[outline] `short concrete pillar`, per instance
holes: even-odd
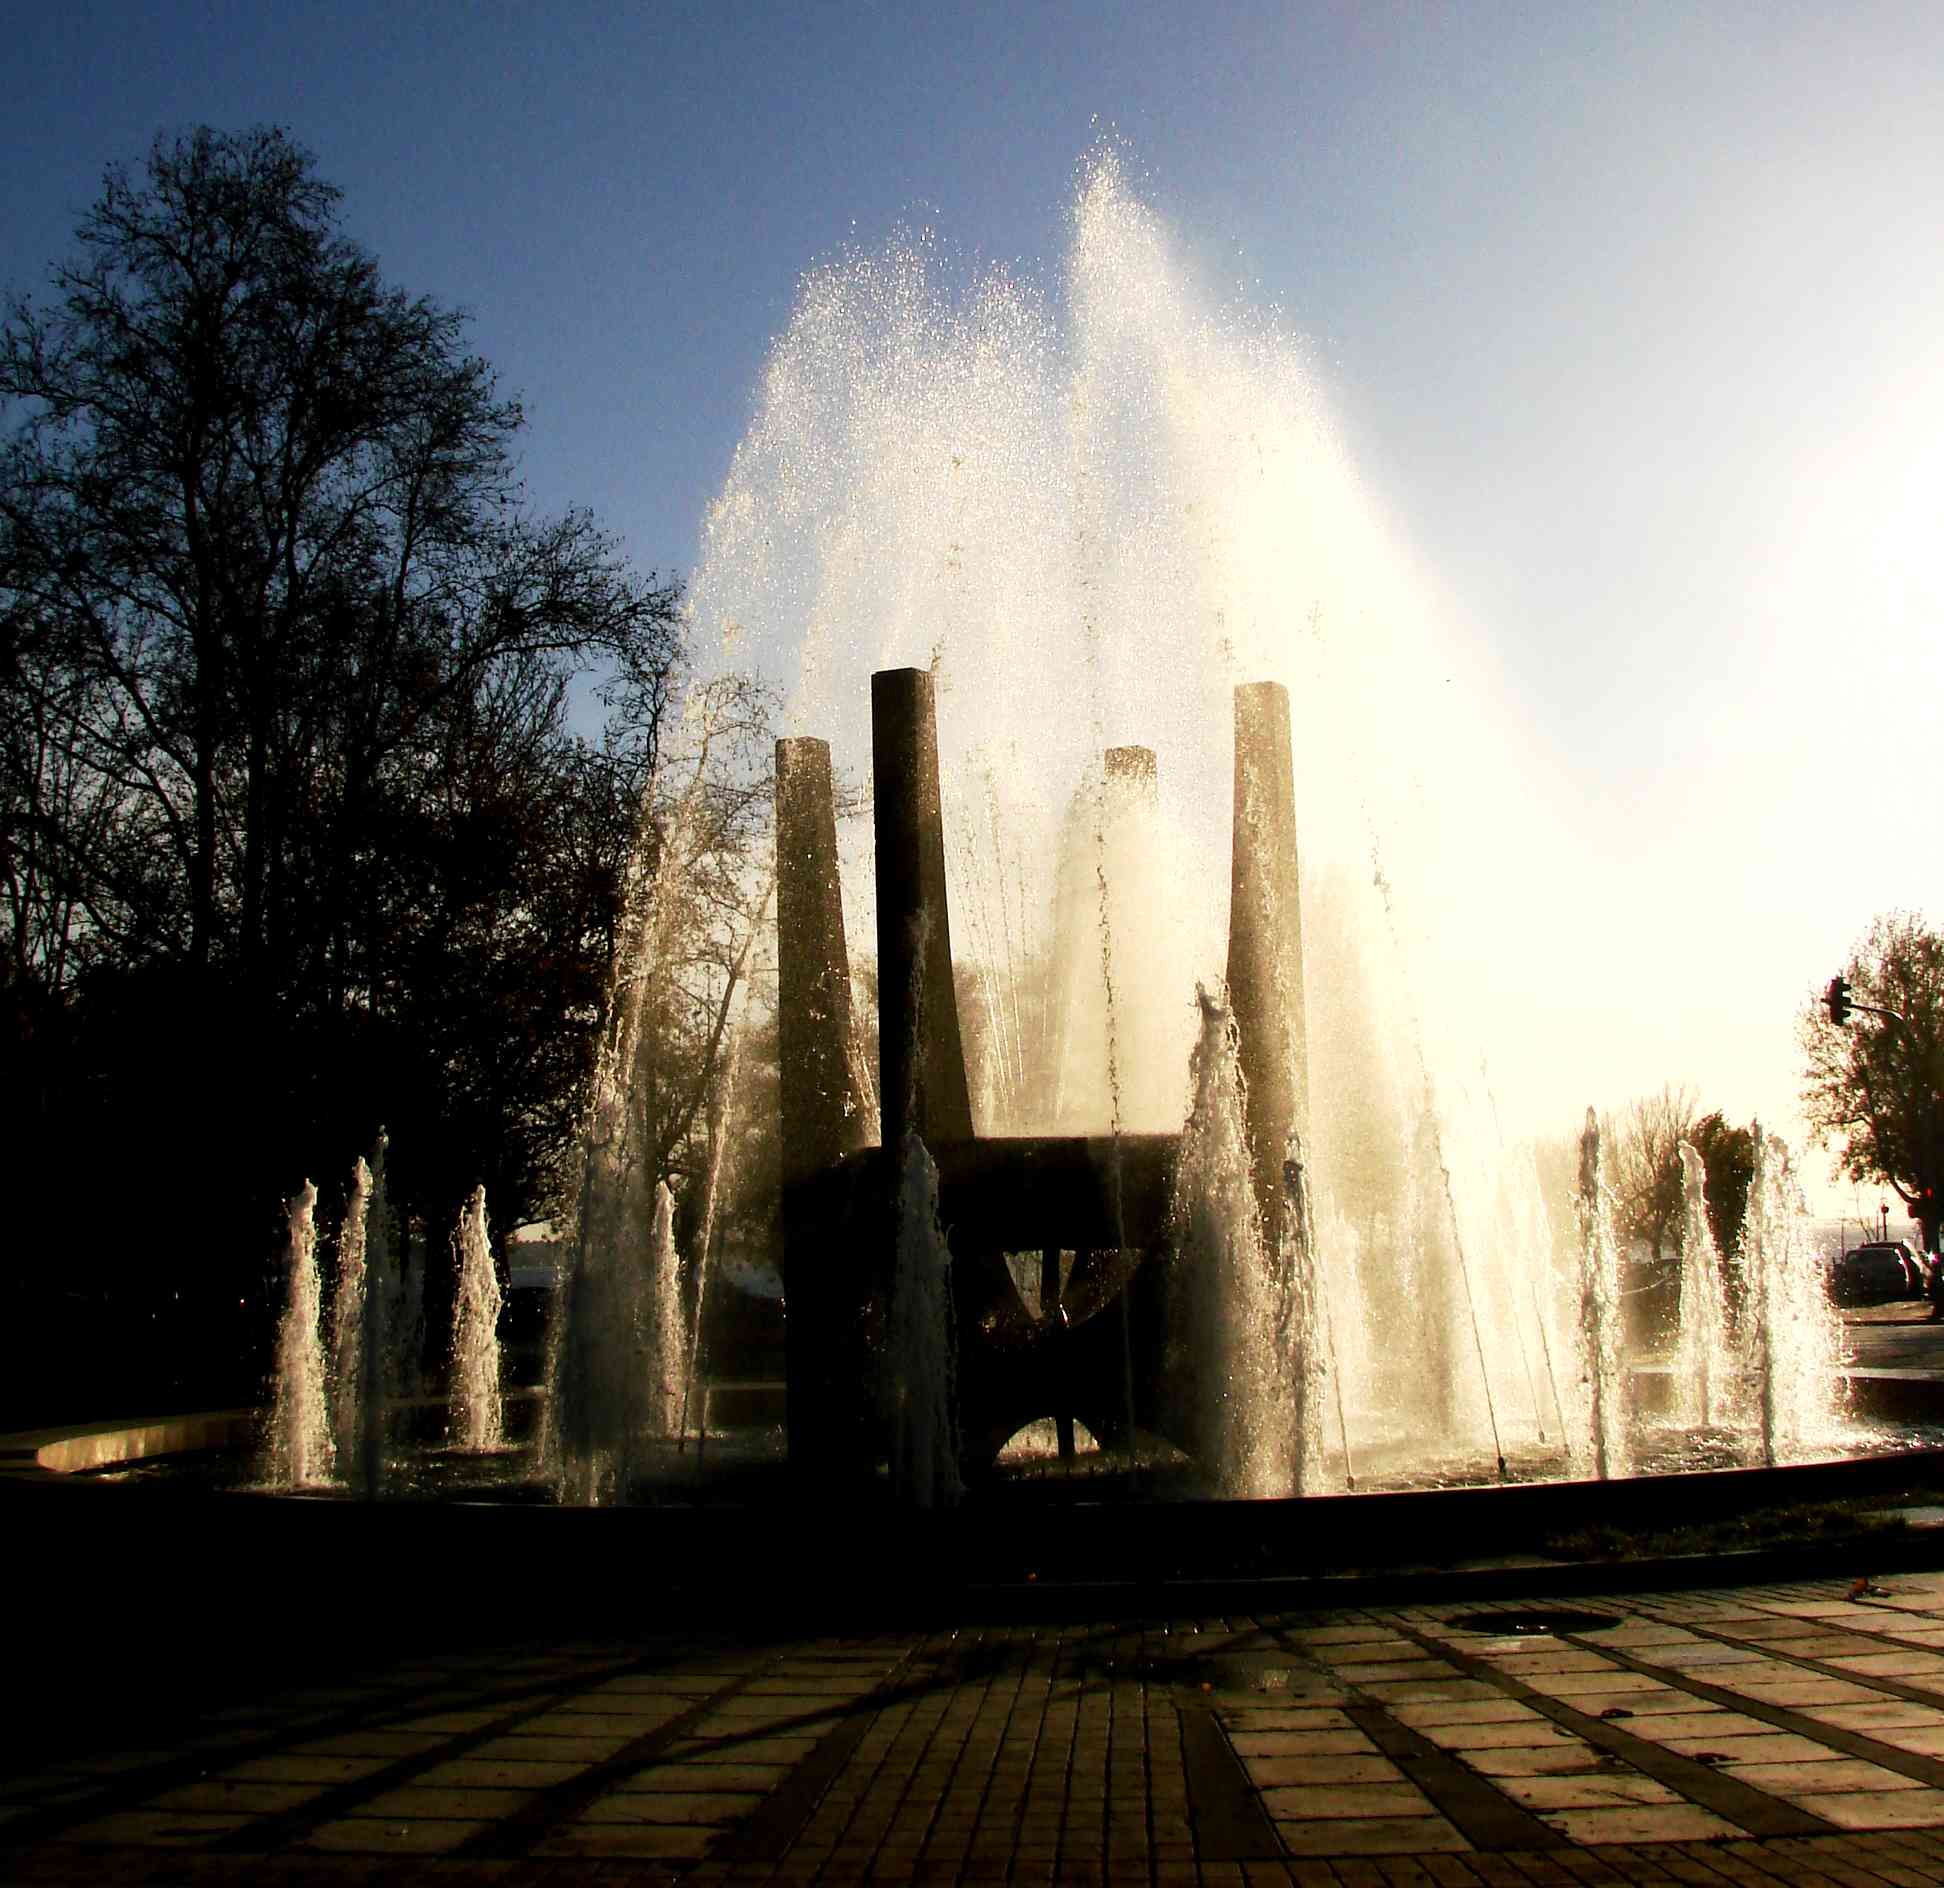
[[[1289,698],[1281,683],[1260,682],[1236,687],[1232,879],[1227,976],[1230,1005],[1237,1025],[1241,1066],[1248,1092],[1248,1128],[1254,1185],[1268,1251],[1279,1250],[1288,1197],[1283,1170],[1293,1132],[1309,1145],[1306,1028]]]
[[[972,1138],[973,1126],[957,1008],[947,902],[933,679],[928,669],[880,671],[872,676],[873,770],[880,1020],[880,1108],[883,1145],[895,1149],[910,1126],[930,1145]]]

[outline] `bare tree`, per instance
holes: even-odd
[[[1603,1124],[1603,1140],[1610,1151],[1606,1177],[1614,1195],[1616,1229],[1622,1240],[1647,1249],[1647,1259],[1630,1286],[1634,1302],[1630,1324],[1637,1339],[1663,1332],[1673,1322],[1678,1284],[1678,1236],[1682,1221],[1682,1171],[1677,1148],[1693,1131],[1699,1103],[1691,1087],[1670,1084],[1654,1095],[1635,1099],[1618,1117]]]
[[[1654,1095],[1636,1099],[1623,1110],[1617,1122],[1607,1122],[1604,1137],[1611,1151],[1608,1177],[1615,1196],[1618,1229],[1623,1237],[1648,1245],[1658,1266],[1679,1228],[1682,1214],[1682,1178],[1677,1146],[1691,1136],[1697,1119],[1698,1098],[1689,1086],[1669,1084]]]
[[[46,306],[14,297],[0,331],[0,396],[15,423],[0,463],[0,574],[13,614],[38,624],[70,692],[37,705],[63,713],[65,752],[115,791],[121,811],[168,860],[178,894],[157,918],[175,955],[271,996],[296,902],[312,903],[320,888],[297,882],[291,834],[320,790],[357,809],[387,762],[425,736],[455,698],[561,688],[573,666],[654,633],[668,646],[673,591],[637,581],[584,515],[535,521],[520,508],[510,446],[522,416],[464,344],[464,317],[384,284],[374,260],[336,229],[337,193],[281,131],[228,135],[205,129],[155,147],[140,177],[114,167]]]
[[[190,1282],[227,1318],[256,1297],[266,1202],[391,1128],[393,1197],[440,1221],[482,1180],[500,1218],[546,1210],[565,1192],[639,818],[684,678],[678,586],[638,574],[586,513],[539,516],[523,502],[514,451],[522,415],[468,345],[464,315],[394,286],[338,225],[339,194],[282,131],[201,131],[157,142],[144,166],[111,168],[65,266],[0,309],[0,899],[11,1079],[0,1123],[37,1187],[15,1248],[59,1253],[69,1269],[129,1264],[105,1297],[130,1306]],[[96,1186],[88,1166],[111,1148],[124,1196],[170,1195],[204,1172],[219,1140],[226,1182],[197,1192],[195,1250],[173,1270],[140,1242],[76,1241],[60,1216]],[[613,715],[603,737],[587,740],[569,717],[578,683],[604,676]],[[748,835],[733,821],[709,838],[720,852]],[[36,1274],[32,1290],[58,1296],[74,1284]],[[207,1344],[243,1347],[211,1323]]]

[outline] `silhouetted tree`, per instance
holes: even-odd
[[[9,1041],[32,1067],[11,1088],[8,1125],[39,1124],[32,1152],[45,1211],[18,1246],[103,1260],[116,1239],[85,1223],[89,1176],[107,1163],[124,1198],[195,1213],[197,1265],[157,1270],[152,1228],[124,1241],[128,1292],[203,1289],[227,1305],[250,1296],[274,1201],[313,1163],[345,1163],[387,1122],[397,1194],[441,1230],[467,1187],[484,1180],[500,1224],[561,1198],[623,906],[629,845],[681,677],[676,587],[638,576],[585,513],[535,517],[521,501],[512,449],[522,416],[467,345],[462,315],[392,286],[338,226],[338,193],[282,131],[200,131],[158,143],[139,172],[115,166],[44,298],[10,297],[0,329],[0,877]],[[588,675],[608,677],[609,731],[591,743],[569,726],[570,689]],[[712,828],[703,854],[748,842],[748,821]]]
[[[1617,1119],[1603,1123],[1603,1138],[1608,1149],[1606,1174],[1614,1196],[1616,1231],[1624,1242],[1647,1249],[1645,1262],[1630,1281],[1635,1333],[1644,1338],[1666,1330],[1674,1319],[1678,1293],[1678,1239],[1683,1201],[1678,1144],[1689,1136],[1695,1117],[1696,1097],[1685,1085],[1667,1085],[1656,1095],[1635,1099]]]
[[[1622,1237],[1649,1246],[1657,1268],[1668,1253],[1680,1225],[1683,1201],[1678,1144],[1691,1136],[1697,1099],[1685,1085],[1667,1085],[1656,1095],[1636,1099],[1604,1131],[1609,1152],[1608,1179],[1615,1195],[1617,1228]]]
[[[1914,913],[1892,911],[1875,918],[1843,969],[1858,1009],[1844,1026],[1830,1022],[1819,991],[1810,999],[1799,1019],[1799,1036],[1806,1059],[1804,1101],[1809,1120],[1822,1138],[1839,1142],[1840,1169],[1852,1179],[1892,1186],[1919,1224],[1926,1252],[1937,1253],[1944,1195],[1944,938]]]
[[[635,1073],[635,1101],[642,1114],[640,1140],[652,1177],[680,1184],[693,1178],[704,1158],[708,1110],[729,1036],[746,991],[754,948],[773,889],[774,701],[770,692],[743,674],[714,677],[692,691],[653,778],[649,814],[654,853],[639,876],[622,972],[640,986],[643,1019]]]
[[[1718,1109],[1696,1121],[1686,1137],[1701,1156],[1705,1168],[1709,1227],[1719,1253],[1725,1259],[1734,1252],[1741,1238],[1754,1167],[1754,1139],[1751,1127],[1731,1127]]]

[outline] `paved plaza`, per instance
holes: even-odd
[[[0,1804],[0,1884],[447,1884],[987,1882],[1554,1888],[1609,1883],[1871,1888],[1944,1882],[1944,1534],[1905,1537],[1901,1571],[1691,1588],[1586,1592],[1586,1569],[1441,1575],[1397,1605],[1398,1582],[1332,1581],[1329,1605],[1294,1603],[1299,1581],[1146,1588],[1018,1589],[1001,1605],[961,1591],[952,1628],[861,1630],[858,1598],[789,1629],[724,1629],[736,1594],[657,1591],[654,1571],[618,1605],[590,1611],[590,1585],[670,1551],[648,1515],[571,1517],[520,1567],[488,1510],[366,1513],[298,1502],[218,1527],[229,1507],[117,1509],[97,1501],[13,1508],[17,1543],[34,1542],[38,1599],[10,1616]],[[1930,1379],[1944,1362],[1944,1329],[1901,1305],[1850,1319],[1861,1361]],[[779,1524],[758,1555],[759,1591],[813,1580],[814,1541]],[[353,1651],[407,1589],[423,1626]],[[473,1568],[443,1607],[435,1596],[445,1553]]]
[[[99,1743],[10,1774],[0,1809],[0,1881],[69,1883],[1023,1882],[1449,1884],[1691,1883],[1912,1884],[1944,1881],[1944,1571],[1720,1589],[1493,1601],[1384,1606],[745,1641],[720,1633],[541,1640],[389,1663],[212,1710],[146,1747],[117,1749],[106,1699]]]

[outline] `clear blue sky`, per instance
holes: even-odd
[[[1588,1059],[1585,1098],[1607,1103],[1684,1076],[1736,1116],[1783,1109],[1795,1075],[1785,1016],[1881,907],[1938,907],[1939,516],[1944,485],[1944,15],[1935,5],[897,5],[240,5],[66,1],[0,15],[0,282],[32,288],[116,156],[138,161],[159,129],[283,123],[345,192],[344,222],[401,284],[470,308],[477,345],[529,408],[525,462],[536,503],[591,505],[644,565],[686,575],[804,269],[909,226],[935,225],[962,254],[1057,276],[1076,168],[1104,132],[1120,139],[1132,181],[1206,273],[1306,335],[1361,474],[1542,759],[1632,941],[1600,974],[1637,978],[1639,1007]],[[1609,924],[1598,910],[1560,915],[1571,944]]]

